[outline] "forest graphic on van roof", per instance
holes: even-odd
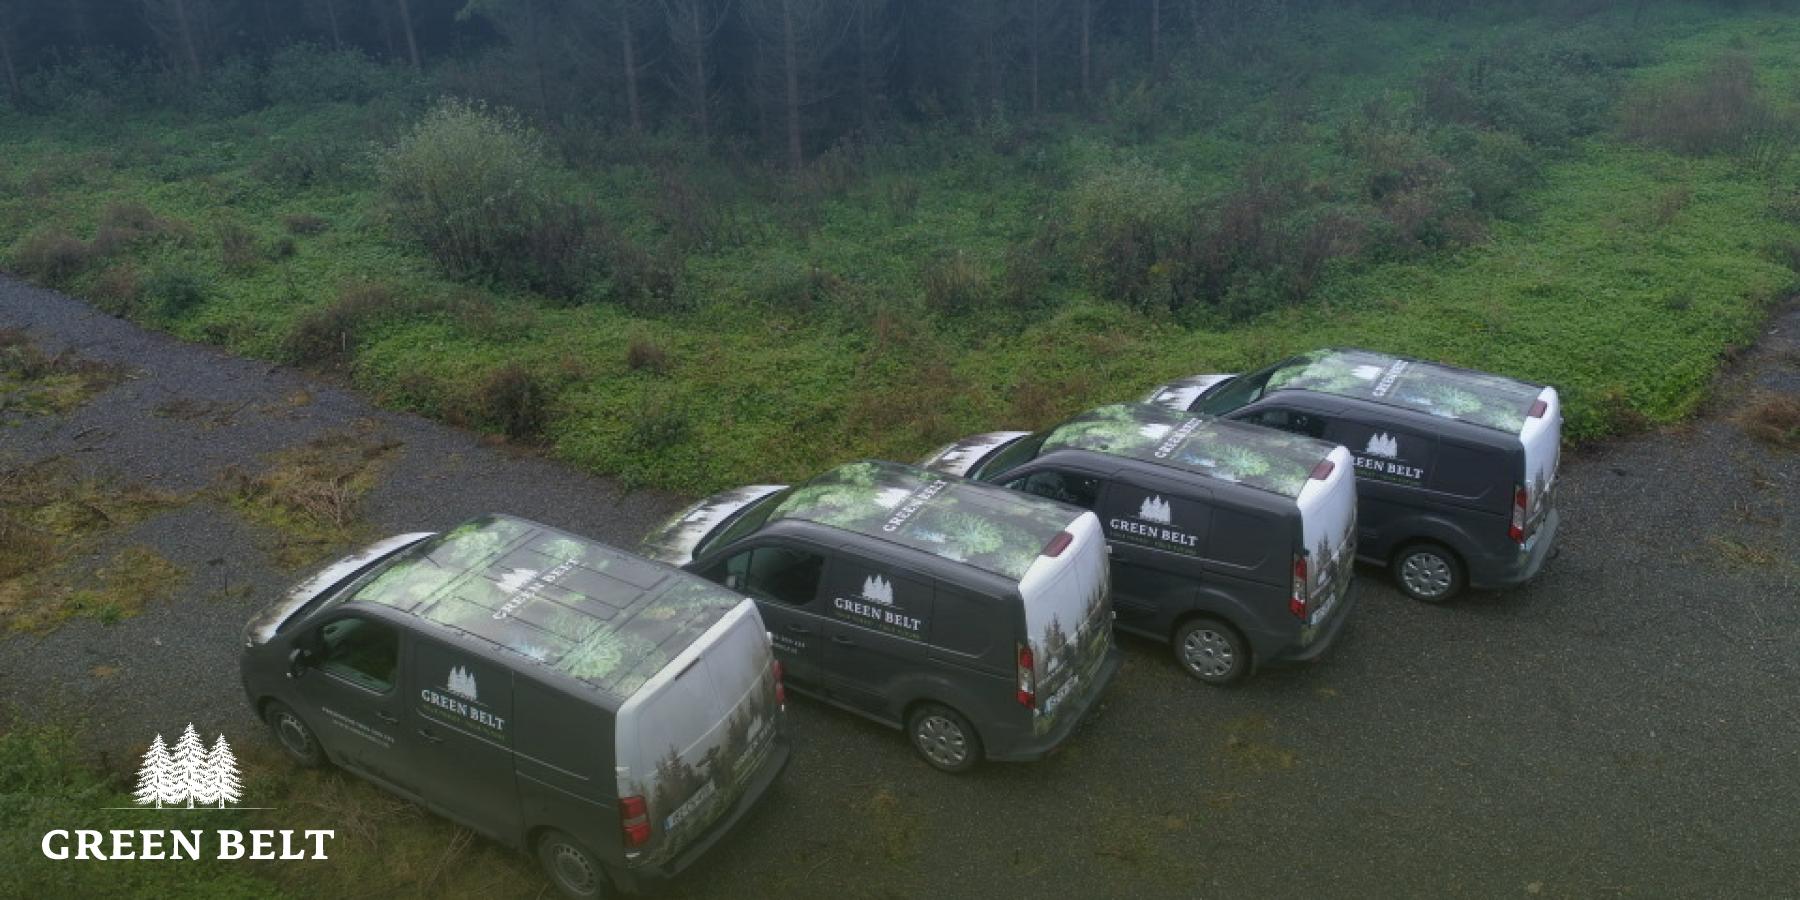
[[[832,468],[793,491],[770,516],[770,522],[783,518],[810,521],[895,543],[1016,580],[1038,559],[1047,543],[1079,516],[1079,511],[1065,505],[897,463],[864,461]]]
[[[1265,391],[1307,390],[1374,402],[1513,433],[1519,432],[1542,387],[1500,376],[1362,350],[1330,349],[1305,354],[1272,372]]]
[[[422,544],[357,590],[352,600],[388,606],[490,641],[624,700],[744,599],[701,579],[566,532],[504,515],[476,518]]]
[[[1146,404],[1117,404],[1090,410],[1055,428],[1045,440],[1039,455],[1063,448],[1080,449],[1137,459],[1294,498],[1305,486],[1316,464],[1330,454],[1333,444],[1268,428],[1181,413]]]

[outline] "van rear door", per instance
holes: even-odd
[[[1529,540],[1553,508],[1554,489],[1560,461],[1560,435],[1562,420],[1558,392],[1552,387],[1544,387],[1533,405],[1519,435],[1524,449],[1523,481],[1518,485],[1527,491],[1525,539]]]
[[[1354,460],[1347,447],[1337,446],[1326,458],[1332,464],[1328,473],[1318,466],[1295,499],[1302,518],[1302,543],[1306,572],[1306,628],[1316,628],[1334,614],[1349,588],[1353,577],[1357,530],[1357,491]]]
[[[674,858],[705,835],[709,827],[737,803],[770,757],[777,739],[780,710],[767,635],[753,602],[745,600],[654,676],[620,708],[616,741],[618,787],[623,817],[639,808],[649,824],[649,837],[635,848],[627,827],[627,854],[637,853],[637,864],[661,864]]]
[[[1113,644],[1110,575],[1105,536],[1095,514],[1085,511],[1064,529],[1071,539],[1055,556],[1041,555],[1022,576],[1019,589],[1024,608],[1027,640],[1031,655],[1031,686],[1035,693],[1033,734],[1041,735],[1051,731],[1060,709],[1083,709],[1086,696],[1104,687],[1098,675]]]

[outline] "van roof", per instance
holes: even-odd
[[[1056,427],[1045,440],[1040,455],[1064,448],[1087,450],[1134,459],[1224,481],[1238,483],[1291,498],[1299,495],[1317,464],[1331,454],[1334,444],[1272,429],[1208,417],[1197,417],[1146,404],[1115,404],[1088,411]]]
[[[1022,578],[1050,540],[1081,515],[1074,507],[991,486],[892,462],[860,461],[829,470],[794,490],[770,515],[768,522],[784,519],[803,520],[908,547],[1014,580]]]
[[[1522,429],[1528,414],[1543,387],[1496,375],[1364,350],[1328,349],[1300,355],[1272,372],[1265,391],[1308,390],[1405,409],[1516,434]]]
[[[710,582],[583,537],[515,517],[494,514],[474,519],[419,545],[358,589],[351,600],[385,606],[496,644],[618,698],[627,698],[744,599]]]

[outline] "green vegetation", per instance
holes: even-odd
[[[48,355],[29,341],[24,333],[16,329],[0,329],[0,423],[5,423],[7,414],[40,415],[65,413],[81,405],[95,393],[117,382],[125,374],[120,368],[84,359],[70,352]]]
[[[547,446],[564,459],[636,482],[696,492],[747,481],[794,480],[855,456],[913,459],[961,432],[1036,426],[1187,373],[1240,370],[1323,345],[1367,346],[1554,384],[1565,390],[1569,436],[1582,440],[1682,418],[1697,405],[1722,355],[1751,339],[1768,306],[1800,279],[1800,160],[1794,156],[1800,27],[1790,16],[1668,4],[1582,16],[1463,13],[1447,19],[1299,11],[1287,32],[1107,87],[1079,114],[993,114],[908,124],[885,143],[842,142],[785,175],[728,158],[674,130],[611,134],[430,96],[457,86],[296,47],[260,75],[267,105],[98,116],[78,103],[59,113],[0,113],[0,258],[8,268],[152,325],[247,354],[336,370],[385,403]]]
[[[403,445],[376,435],[372,423],[358,427],[325,433],[304,444],[272,455],[265,470],[252,474],[233,468],[225,473],[219,492],[229,505],[273,534],[272,557],[281,565],[294,569],[343,550],[366,538],[360,515],[361,498],[378,482],[388,463]]]

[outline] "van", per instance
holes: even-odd
[[[903,728],[926,763],[948,773],[966,772],[983,759],[1017,761],[1042,758],[1063,742],[1100,696],[1120,664],[1113,642],[1105,545],[1093,513],[894,463],[866,461],[837,467],[797,487],[753,486],[710,498],[674,517],[647,537],[644,552],[755,598],[771,630],[776,654],[794,689],[892,727]]]
[[[646,889],[683,871],[735,825],[776,780],[789,758],[778,671],[755,603],[671,567],[524,519],[495,515],[471,520],[444,534],[402,534],[323,570],[253,619],[246,628],[240,667],[247,698],[285,753],[301,766],[337,765],[506,845],[535,854],[555,887],[573,898]]]
[[[1358,544],[1362,560],[1389,567],[1401,592],[1429,604],[1449,600],[1467,587],[1497,589],[1518,585],[1534,577],[1552,553],[1559,519],[1553,498],[1560,459],[1561,410],[1557,389],[1485,373],[1363,350],[1327,349],[1290,358],[1249,375],[1203,375],[1161,386],[1150,392],[1149,401],[1185,412],[1225,417],[1343,444],[1355,454],[1360,509]]]
[[[940,449],[924,466],[1096,510],[1110,546],[1118,629],[1170,643],[1176,660],[1191,676],[1214,686],[1236,682],[1264,663],[1312,661],[1323,654],[1341,631],[1354,605],[1355,488],[1349,451],[1333,444],[1233,423],[1176,414],[1159,407],[1135,404],[1100,407],[1041,433],[1003,432],[975,436]]]

